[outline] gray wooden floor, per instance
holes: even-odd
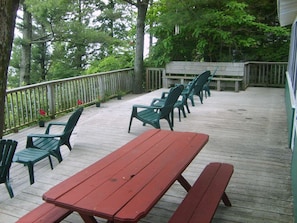
[[[190,106],[191,113],[179,123],[175,113],[175,131],[191,131],[205,133],[210,135],[209,142],[188,168],[184,175],[192,184],[204,167],[210,162],[227,162],[234,165],[235,171],[226,190],[232,203],[233,207],[226,207],[221,203],[212,222],[268,223],[279,222],[288,223],[293,221],[293,216],[290,172],[291,152],[287,144],[287,138],[286,115],[284,103],[284,89],[250,88],[238,93],[227,91],[212,91],[212,96],[205,99],[204,104],[200,104],[195,97],[196,107]],[[43,160],[35,165],[35,177],[36,183],[30,186],[27,169],[20,164],[14,163],[11,169],[11,183],[16,197],[10,199],[4,185],[0,185],[0,222],[7,223],[13,222],[43,202],[41,198],[42,194],[53,186],[113,151],[145,131],[152,128],[151,126],[142,126],[142,123],[135,119],[132,124],[132,129],[129,135],[127,131],[132,104],[149,104],[152,98],[160,96],[163,89],[146,94],[138,95],[125,95],[121,101],[115,99],[103,104],[100,108],[92,106],[85,109],[71,139],[74,148],[70,153],[66,147],[62,147],[64,161],[59,164],[54,159],[54,170],[50,169],[48,160]],[[166,222],[170,217],[187,192],[176,182],[161,200],[141,222],[159,223]],[[43,133],[44,128],[35,127],[25,129],[16,134],[5,136],[19,141],[18,150],[24,148],[27,133]],[[62,222],[82,222],[79,216],[74,213]],[[162,120],[161,129],[169,129],[167,122]],[[67,120],[68,115],[57,120]]]

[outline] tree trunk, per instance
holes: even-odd
[[[40,53],[40,60],[41,76],[41,80],[44,81],[46,80],[47,68],[47,63],[46,59],[47,61],[46,55],[47,57],[47,49],[46,42],[42,42],[37,45],[39,45]],[[46,34],[46,31],[44,26],[42,24],[41,27],[42,33],[45,37]]]
[[[133,93],[139,93],[143,92],[143,88],[144,70],[143,56],[144,48],[144,36],[145,20],[148,7],[149,0],[145,0],[141,1],[138,1],[137,7],[138,9],[137,21],[136,28],[137,26],[136,41],[135,57],[134,66],[134,80]]]
[[[110,36],[113,37],[114,37],[114,17],[112,16],[109,20],[108,26],[110,30]],[[114,11],[115,11],[115,5],[114,0],[110,0],[108,4],[108,6],[109,10]],[[108,51],[108,56],[112,55],[114,50],[114,46],[111,44],[112,45],[108,46],[107,53]]]
[[[5,117],[4,113],[5,109],[5,101],[7,82],[7,73],[11,54],[12,44],[14,36],[14,30],[15,24],[16,14],[19,4],[19,0],[0,0],[0,22],[1,26],[0,33],[0,138],[4,137],[3,136],[3,132],[5,123]]]
[[[75,62],[74,67],[75,65],[77,70],[80,74],[85,64],[83,60],[83,56],[87,55],[86,54],[86,49],[85,47],[86,43],[84,42],[80,42],[82,43],[76,44],[75,43],[76,47],[74,58]],[[79,0],[78,5],[78,22],[81,24],[83,24],[83,20],[84,14],[83,16],[82,10],[84,2],[83,0]]]
[[[150,57],[151,51],[151,49],[153,45],[153,36],[150,32],[149,37],[149,50],[148,54]],[[151,31],[153,28],[153,24],[151,23],[148,25],[151,27],[149,27]],[[150,0],[150,4],[152,5],[153,4],[153,0]]]
[[[32,17],[30,12],[28,12],[25,3],[23,5],[23,31],[22,50],[21,58],[20,71],[20,86],[25,85],[29,85],[30,83],[30,79],[31,59],[31,52],[32,32]]]

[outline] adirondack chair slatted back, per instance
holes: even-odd
[[[201,103],[203,103],[203,88],[206,83],[207,83],[209,76],[210,78],[211,72],[208,70],[199,75],[193,90],[190,94],[190,98],[192,102],[193,107],[194,105],[193,95],[195,95],[199,96]]]
[[[16,141],[12,140],[7,140],[1,139],[0,142],[0,183],[5,183],[7,189],[11,198],[14,196],[9,181],[9,172],[14,154],[18,143]]]
[[[211,74],[212,73],[208,70],[209,71],[206,71],[199,75],[195,85],[194,88],[194,94],[197,94],[202,91],[204,84],[206,84]]]
[[[72,148],[70,142],[70,138],[73,131],[83,111],[83,107],[81,107],[74,111],[66,123],[64,122],[50,122],[47,127],[45,134],[31,134],[27,136],[27,143],[26,148],[36,148],[43,149],[48,151],[52,154],[51,155],[55,156],[58,160],[60,163],[63,159],[60,150],[60,146],[65,145],[70,149],[68,150],[72,150]],[[64,126],[62,133],[52,135],[50,132],[51,127],[56,125],[57,126]]]
[[[63,131],[63,133],[60,140],[60,145],[64,145],[64,144],[68,146],[70,150],[72,149],[70,144],[69,141],[69,140],[74,129],[83,111],[83,107],[80,107],[74,112],[73,113],[69,118],[67,123]]]
[[[188,83],[188,84],[185,88],[182,93],[186,94],[190,94],[194,88],[199,76],[198,74],[192,81]]]
[[[210,96],[210,89],[209,87],[210,83],[215,75],[217,71],[218,67],[216,67],[216,69],[212,72],[207,81],[203,87],[204,92],[205,90],[205,94],[206,98],[208,96]]]
[[[167,116],[173,111],[174,105],[178,99],[181,94],[182,90],[183,92],[184,87],[183,85],[180,85],[173,87],[168,94],[168,95],[165,101],[163,106],[160,110],[160,118],[163,118]]]

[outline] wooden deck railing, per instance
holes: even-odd
[[[71,110],[78,106],[78,101],[79,101],[86,105],[94,104],[99,98],[102,100],[110,98],[117,95],[119,91],[126,93],[132,91],[133,75],[133,69],[124,69],[113,71],[81,76],[36,84],[9,90],[7,90],[5,109],[5,124],[4,133],[15,132],[20,128],[37,122],[40,116],[39,112],[41,108],[46,112],[46,116],[48,119],[53,118],[58,114]]]
[[[7,95],[5,107],[5,123],[4,134],[8,133],[12,131],[16,132],[20,128],[37,122],[39,118],[39,110],[42,109],[46,111],[46,115],[48,119],[53,118],[58,114],[72,110],[78,105],[78,100],[87,105],[95,104],[99,97],[103,100],[117,95],[117,91],[128,92],[132,91],[133,75],[133,68],[106,72],[46,82],[38,84],[7,90]],[[284,87],[287,67],[287,63],[269,62],[246,62],[244,68],[244,73],[248,86]],[[146,73],[146,92],[162,88],[166,70],[163,68],[147,68]]]
[[[246,62],[243,69],[245,87],[252,86],[275,87],[284,87],[285,85],[287,66],[287,62]],[[163,86],[164,77],[166,73],[166,68],[147,68],[146,73],[146,88],[148,92],[152,90],[157,89]],[[152,80],[159,80],[156,82]]]
[[[163,82],[163,78],[165,74],[165,69],[163,68],[147,68],[146,71],[146,91],[149,92],[153,90],[159,89],[162,88]]]
[[[276,87],[285,87],[286,74],[287,68],[287,62],[248,62],[246,63],[245,64],[245,70],[244,72],[247,78],[248,83],[246,84],[249,86]]]

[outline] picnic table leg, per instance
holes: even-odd
[[[230,207],[232,206],[230,201],[225,191],[222,196],[223,203],[227,206]]]
[[[192,188],[190,187],[192,187],[186,179],[181,175],[177,178],[177,179],[180,184],[184,187],[187,192]]]
[[[79,214],[84,221],[86,223],[97,223],[96,219],[92,216],[90,216],[82,214],[79,213]]]

